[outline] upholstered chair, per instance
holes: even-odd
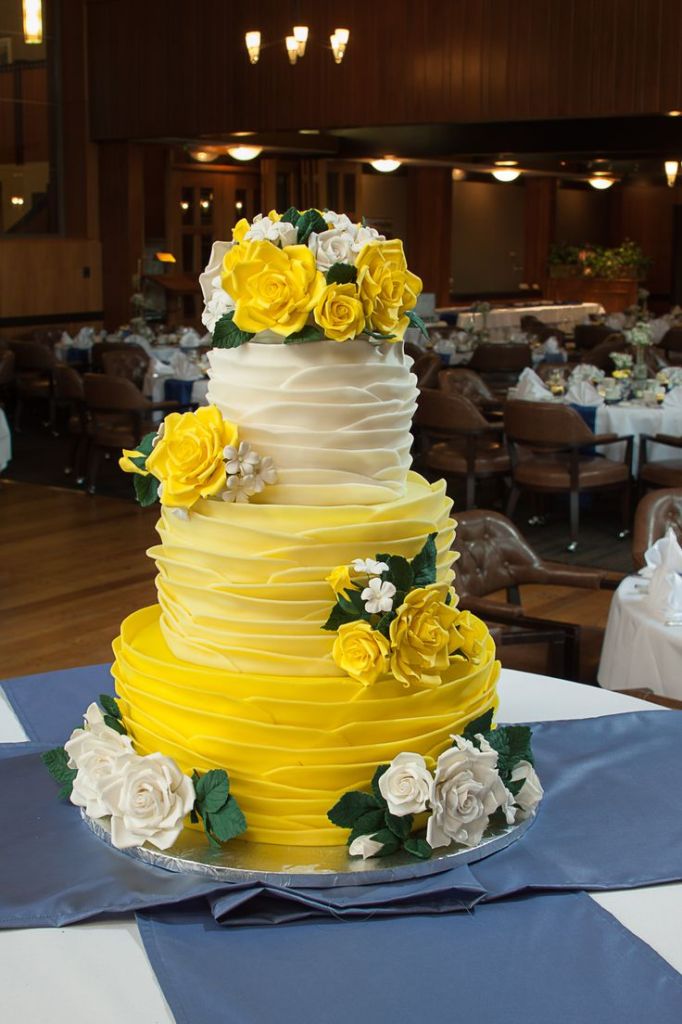
[[[21,420],[25,402],[41,401],[46,404],[49,424],[54,430],[55,414],[54,391],[54,374],[56,366],[56,359],[52,350],[46,345],[31,341],[11,341],[10,346],[15,358],[15,389],[16,401],[14,413],[14,423],[17,430],[21,429]]]
[[[655,435],[640,435],[639,462],[638,476],[639,484],[642,489],[654,487],[675,488],[682,487],[682,436],[659,434]],[[670,457],[661,460],[651,461],[649,457],[650,451],[649,444],[655,444],[667,447],[670,451]]]
[[[501,402],[493,393],[480,375],[471,369],[462,367],[450,367],[440,371],[438,378],[438,386],[444,393],[453,395],[461,395],[473,403],[487,417],[501,413]]]
[[[673,527],[680,543],[682,543],[682,487],[652,491],[640,500],[635,511],[632,548],[633,563],[637,570],[645,564],[645,552],[659,539],[665,535],[669,527]]]
[[[430,352],[421,354],[412,367],[412,371],[417,378],[417,383],[420,388],[431,388],[437,386],[438,379],[438,375],[442,367],[442,361],[437,353]]]

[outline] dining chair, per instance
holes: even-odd
[[[172,401],[152,402],[145,398],[133,382],[124,378],[100,374],[85,374],[84,379],[84,395],[89,418],[89,451],[87,477],[87,488],[90,495],[95,493],[97,472],[102,454],[107,451],[135,448],[145,433],[157,429],[152,420],[152,412],[159,410],[169,411],[177,409],[177,403]]]
[[[621,536],[625,536],[629,525],[633,436],[595,435],[576,410],[567,405],[542,402],[512,400],[505,404],[504,421],[512,467],[512,487],[507,506],[507,516],[512,519],[522,490],[537,494],[566,492],[569,496],[569,552],[577,550],[581,493],[617,488],[622,491],[621,512]],[[625,443],[624,461],[615,461],[593,453],[596,445],[610,445]]]
[[[593,365],[607,373],[612,372],[615,367],[610,357],[612,352],[625,352],[628,346],[623,333],[611,331],[591,349],[583,349],[581,353],[581,362]]]
[[[465,483],[465,500],[467,509],[475,506],[477,483],[483,479],[504,480],[510,473],[510,463],[504,440],[502,425],[488,422],[477,407],[467,398],[460,394],[446,393],[435,388],[421,390],[414,424],[419,428],[422,447],[422,462],[427,469],[448,479],[463,479]]]
[[[681,544],[682,542],[682,484],[680,487],[653,491],[644,496],[638,503],[635,512],[633,529],[632,552],[633,563],[636,569],[640,569],[645,563],[645,552],[659,539],[665,535],[670,526],[674,529]]]
[[[92,373],[105,373],[103,359],[104,355],[119,351],[126,351],[131,348],[144,352],[144,349],[134,344],[123,341],[99,341],[94,344],[90,351],[90,364]]]
[[[638,480],[641,489],[654,487],[673,488],[682,487],[682,456],[652,461],[649,456],[648,445],[657,444],[682,452],[682,436],[660,434],[652,435],[640,434],[639,439],[640,443],[639,454]]]
[[[678,365],[682,364],[682,327],[670,327],[659,343],[659,346],[662,350],[666,359],[670,365]]]
[[[54,430],[55,421],[54,376],[57,363],[53,351],[46,345],[31,341],[10,341],[10,348],[15,358],[15,397],[14,424],[17,431],[21,430],[21,422],[25,403],[37,401],[46,403],[48,416],[47,424]]]
[[[67,463],[64,469],[65,475],[73,475],[76,483],[80,485],[84,482],[89,443],[89,422],[84,387],[83,377],[72,366],[60,365],[55,369],[55,399],[57,410],[64,409],[67,417],[67,429],[71,439]]]
[[[430,352],[421,354],[415,361],[411,371],[417,378],[418,387],[423,388],[437,387],[438,375],[443,365],[439,355],[436,353]]]
[[[132,381],[141,391],[150,361],[149,355],[139,345],[130,344],[121,349],[116,349],[112,351],[102,351],[101,356],[101,362],[104,373],[113,376],[125,378]]]
[[[599,344],[612,336],[614,332],[613,329],[605,324],[591,324],[577,324],[574,329],[573,338],[576,349],[581,351],[592,350]]]
[[[474,404],[485,416],[500,415],[502,403],[499,398],[495,396],[483,379],[478,373],[468,368],[460,367],[449,367],[441,370],[438,376],[438,388],[446,394],[462,395]]]
[[[489,343],[485,342],[478,345],[475,349],[468,368],[480,374],[485,382],[491,390],[501,396],[507,392],[508,388],[515,385],[522,370],[532,365],[531,349],[529,344],[501,343]]]
[[[602,569],[568,565],[542,559],[531,547],[511,520],[498,512],[487,510],[468,510],[457,513],[457,529],[454,545],[460,556],[455,563],[455,585],[461,608],[470,610],[490,624],[497,623],[504,629],[529,630],[531,636],[514,642],[518,647],[509,658],[505,651],[505,665],[529,670],[539,667],[537,644],[553,647],[544,656],[564,658],[565,678],[594,682],[603,638],[603,630],[528,615],[523,606],[521,586],[533,585],[580,588],[585,590],[614,589],[621,577]]]
[[[415,361],[421,357],[424,354],[422,349],[416,344],[409,342],[404,342],[404,353]]]

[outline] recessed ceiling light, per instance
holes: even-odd
[[[252,146],[240,145],[238,146],[232,146],[228,147],[227,152],[233,159],[240,161],[250,161],[259,157],[263,150],[263,146]]]

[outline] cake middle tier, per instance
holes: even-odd
[[[256,505],[199,500],[186,521],[164,508],[157,527],[162,543],[148,550],[158,567],[157,586],[161,611],[161,630],[170,650],[179,659],[194,664],[237,672],[290,676],[343,676],[331,657],[335,634],[322,630],[336,599],[326,578],[334,567],[385,553],[414,557],[430,533],[437,533],[437,582],[452,582],[454,522],[450,517],[452,502],[446,495],[444,481],[432,484],[410,471],[404,496],[382,504],[337,506]]]

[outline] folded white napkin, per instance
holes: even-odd
[[[176,379],[189,381],[194,380],[201,376],[201,372],[195,362],[182,352],[174,352],[171,358],[170,363],[172,371],[172,376]]]
[[[645,596],[645,601],[650,611],[665,619],[682,616],[682,575],[674,571],[669,571],[667,565],[661,565],[654,571],[650,581],[648,592]]]
[[[549,401],[553,400],[552,394],[535,371],[527,366],[522,372],[515,388],[511,389],[509,396],[517,400],[536,401]]]
[[[80,329],[73,340],[73,347],[79,349],[85,350],[89,349],[93,346],[95,339],[95,333],[93,327],[85,327]]]
[[[605,372],[593,365],[585,363],[586,364],[580,364],[573,369],[570,375],[569,382],[571,385],[579,381],[587,381],[592,382],[604,380]]]
[[[174,371],[172,367],[169,363],[165,363],[154,357],[150,362],[148,372],[158,376],[173,376]]]
[[[645,553],[645,565],[640,571],[640,575],[650,578],[658,568],[664,565],[668,565],[668,571],[680,573],[682,569],[682,550],[673,527],[669,526],[664,537],[656,541]]]
[[[554,354],[558,353],[561,349],[560,343],[556,337],[552,336],[546,339],[542,346],[544,352],[547,354],[549,353]]]
[[[197,332],[194,328],[189,328],[180,335],[179,343],[182,348],[198,348],[201,344],[201,340]]]
[[[60,345],[64,347],[71,347],[73,344],[73,340],[67,331],[63,331],[60,340]]]
[[[663,404],[664,408],[682,409],[682,386],[678,385],[668,392],[664,399]]]
[[[577,381],[572,381],[565,397],[566,402],[570,404],[575,404],[583,406],[599,406],[603,404],[604,399],[597,391],[593,384],[587,380],[579,380]]]
[[[651,332],[652,342],[654,345],[658,345],[670,327],[669,319],[662,317],[656,319],[649,321],[648,325]]]

